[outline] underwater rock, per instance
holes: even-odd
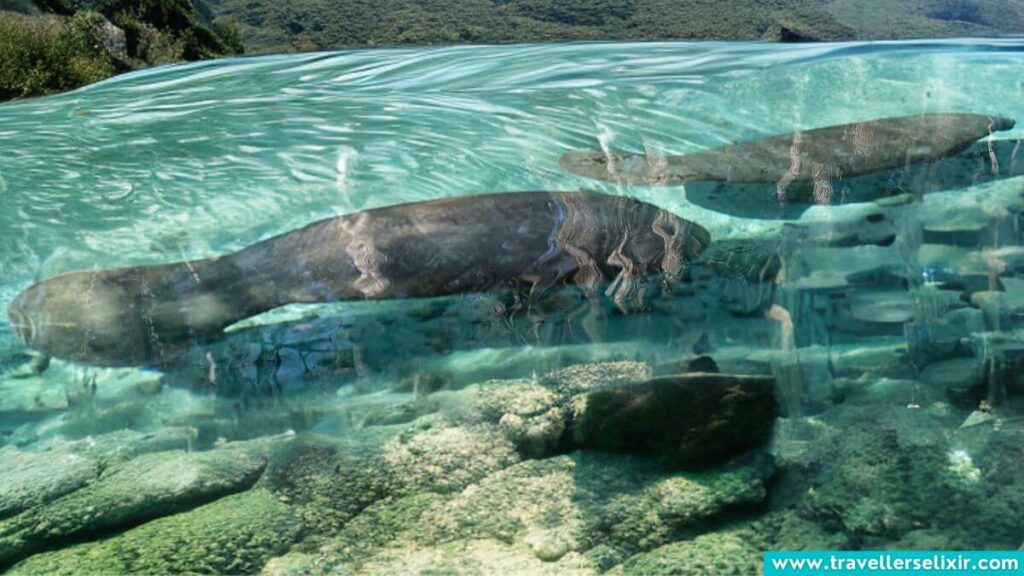
[[[0,565],[49,545],[91,534],[101,534],[112,528],[135,524],[154,518],[173,514],[248,488],[257,480],[265,465],[264,459],[238,448],[224,448],[205,452],[164,452],[148,454],[108,468],[92,483],[42,506],[27,510],[16,516],[0,522]]]
[[[866,406],[884,404],[906,407],[911,406],[926,406],[945,400],[947,396],[933,387],[923,385],[916,380],[880,377],[863,376],[857,379],[840,378],[835,380],[836,393],[841,398],[842,402]]]
[[[668,574],[684,576],[704,576],[709,574],[739,576],[745,576],[761,574],[763,569],[762,550],[745,538],[746,533],[742,532],[734,533],[723,531],[698,536],[692,540],[671,543],[648,552],[634,556],[619,567],[614,568],[605,574],[615,576],[633,574]]]
[[[848,292],[851,287],[865,285],[877,288],[879,284],[877,280],[886,275],[902,279],[905,275],[906,264],[899,253],[888,248],[870,245],[848,248],[818,247],[813,244],[799,245],[787,258],[785,280],[782,285],[786,290],[822,294]]]
[[[388,443],[383,457],[390,477],[401,486],[402,491],[427,491],[441,493],[449,493],[458,491],[491,473],[508,467],[520,460],[514,447],[501,433],[489,427],[470,428],[466,427],[432,427],[425,430],[403,435]]]
[[[581,365],[557,370],[538,380],[495,381],[465,390],[470,418],[495,425],[524,457],[541,458],[582,448],[616,452],[658,455],[666,463],[676,467],[695,468],[716,464],[763,443],[769,435],[776,411],[773,395],[773,379],[768,376],[749,376],[698,372],[650,378],[651,366],[636,362],[607,362]],[[709,358],[696,365],[714,367],[714,361]]]
[[[275,495],[292,506],[308,532],[314,534],[334,534],[373,502],[415,494],[456,492],[487,475],[517,462],[519,457],[514,448],[494,427],[460,427],[431,416],[406,425],[368,428],[349,431],[341,441],[311,434],[300,435],[290,446],[272,455],[267,471],[257,486],[274,491]]]
[[[1005,291],[997,291],[993,290],[978,292],[971,295],[971,303],[985,313],[987,326],[991,331],[1010,330],[1024,326],[1024,279],[1001,277],[999,280]]]
[[[447,553],[478,541],[500,541],[505,559],[515,550],[515,566],[558,569],[578,566],[583,557],[594,572],[597,568],[595,556],[621,557],[660,546],[718,517],[762,502],[766,494],[765,482],[772,471],[771,463],[763,460],[737,462],[722,469],[700,473],[670,473],[649,458],[595,453],[578,453],[541,460],[528,460],[491,474],[457,493],[445,497],[425,493],[375,502],[354,518],[314,553],[315,559],[305,558],[308,572],[325,573],[343,568],[361,573],[406,567],[411,558],[423,559],[431,565],[450,566],[458,560]],[[589,553],[600,546],[602,553]]]
[[[711,241],[703,227],[633,198],[592,193],[516,192],[431,200],[369,210],[317,222],[224,256],[162,265],[71,272],[43,280],[23,290],[8,307],[12,327],[28,346],[66,360],[105,365],[159,364],[183,353],[191,344],[220,339],[229,325],[286,304],[432,297],[467,293],[526,291],[535,300],[562,283],[576,284],[592,303],[606,296],[621,312],[644,310],[648,289],[658,288],[646,278],[658,275],[668,284],[679,281],[686,267]]]
[[[396,488],[380,455],[380,446],[394,436],[395,432],[376,427],[364,431],[352,432],[343,441],[306,433],[298,435],[288,448],[274,452],[269,457],[266,471],[256,487],[269,490],[277,500],[290,506],[293,514],[309,534],[330,534],[337,531],[362,510],[371,504],[395,492]]]
[[[100,471],[100,463],[94,459],[68,452],[24,452],[11,445],[0,449],[0,459],[4,464],[0,469],[0,518],[4,518],[52,500],[80,488],[97,477]]]
[[[905,291],[891,292],[859,293],[854,295],[849,299],[850,317],[856,321],[877,324],[903,324],[914,320],[916,312],[914,300],[911,293]]]
[[[675,466],[698,468],[721,462],[764,443],[769,436],[777,411],[774,395],[774,379],[770,377],[694,373],[690,374],[655,378],[647,381],[592,392],[576,400],[572,434],[575,445],[585,448],[615,452],[656,454]]]
[[[644,363],[629,361],[618,361],[614,362],[602,362],[573,365],[547,374],[542,380],[541,384],[552,388],[561,394],[576,394],[619,384],[635,382],[645,380],[650,377],[650,366]]]
[[[511,545],[495,539],[477,539],[451,542],[429,547],[413,546],[387,549],[360,564],[359,573],[382,576],[405,573],[472,574],[503,574],[523,576],[548,575],[591,576],[599,573],[595,565],[578,554],[569,553],[552,560],[543,560],[532,553],[529,547],[522,545]]]
[[[850,540],[843,532],[829,532],[821,524],[813,522],[801,516],[791,506],[778,511],[771,512],[753,523],[756,531],[751,540],[756,541],[761,537],[769,540],[761,548],[767,550],[850,550]]]
[[[390,426],[412,422],[419,417],[433,413],[438,409],[436,403],[420,399],[414,401],[398,403],[385,401],[375,408],[366,409],[366,407],[360,407],[361,417],[357,424],[362,427],[381,426]],[[342,410],[343,413],[351,414],[355,411]],[[356,420],[356,416],[352,415],[351,419]]]
[[[449,383],[445,374],[417,372],[417,373],[398,382],[393,390],[396,392],[412,392],[417,396],[425,396],[442,389]]]
[[[10,574],[39,574],[76,576],[80,574],[185,573],[243,574],[257,573],[269,559],[283,553],[301,535],[301,527],[290,508],[267,490],[256,489],[225,497],[190,511],[158,519],[101,541],[76,545],[56,551],[37,554],[19,563],[9,570]]]
[[[1024,395],[1024,332],[1016,331],[1012,332],[978,334],[975,340],[975,349],[985,355],[985,385],[986,399],[995,406],[1004,401],[1013,404]]]
[[[519,453],[528,458],[542,458],[569,450],[567,442],[569,423],[568,410],[563,407],[557,407],[540,414],[536,414],[525,418],[513,413],[505,413],[498,422],[499,429],[505,437],[514,444]]]
[[[20,449],[10,445],[0,449],[0,457],[6,465],[0,469],[0,519],[28,509],[38,507],[94,481],[101,471],[129,459],[152,452],[188,449],[194,438],[195,430],[168,427],[152,433],[145,433],[127,430],[71,441],[58,437],[38,440],[28,449]]]
[[[935,477],[936,470],[944,470],[946,461],[945,444],[935,426],[931,427],[931,440],[924,443],[904,438],[905,429],[893,428],[891,423],[875,416],[869,422],[882,424],[877,432],[873,433],[864,427],[842,430],[847,439],[841,445],[832,437],[814,450],[842,450],[830,456],[819,452],[820,464],[827,467],[812,477],[808,495],[803,504],[803,512],[827,527],[838,528],[854,537],[895,537],[915,527],[927,526],[936,504],[924,501],[935,497],[935,488],[928,487],[940,480]],[[877,412],[877,406],[864,409]]]
[[[472,402],[474,411],[478,411],[482,420],[486,422],[497,422],[498,429],[515,447],[522,456],[529,458],[540,458],[564,452],[568,449],[565,443],[570,420],[565,394],[560,394],[549,388],[541,385],[531,378],[517,381],[491,381],[481,385]]]
[[[957,406],[965,408],[974,408],[984,396],[983,382],[984,382],[983,364],[980,359],[969,357],[941,361],[929,364],[922,371],[919,378],[922,383],[937,390],[944,390],[952,403]]]
[[[3,377],[17,379],[28,378],[41,375],[49,367],[51,359],[49,356],[31,351],[26,354],[25,362],[15,369],[3,374]]]
[[[939,244],[964,247],[991,246],[997,235],[992,216],[985,213],[979,209],[974,210],[962,210],[956,211],[951,214],[942,214],[943,218],[924,222],[922,226],[922,242],[932,244]]]
[[[684,360],[677,360],[659,363],[652,367],[652,376],[669,376],[673,375],[693,372],[710,373],[719,373],[720,369],[714,359],[709,356],[700,356],[695,358]]]
[[[982,449],[959,446],[956,437],[983,427],[970,427],[951,434],[964,420],[961,414],[937,408],[909,408],[879,405],[853,406],[842,404],[817,417],[827,425],[826,432],[808,444],[799,460],[781,460],[783,481],[774,484],[773,496],[782,506],[789,501],[799,515],[833,533],[846,535],[853,546],[883,546],[885,542],[896,543],[915,530],[932,530],[950,536],[950,549],[1011,548],[1020,538],[1020,519],[1024,513],[1024,492],[1020,492],[1022,477],[1019,464],[1024,426],[1004,426],[997,435],[980,436]]]
[[[956,345],[978,333],[984,332],[986,328],[984,315],[981,310],[973,308],[957,308],[944,313],[941,318],[929,322],[929,332],[934,343],[940,345]]]
[[[287,554],[270,559],[260,572],[260,576],[310,576],[308,575],[319,573],[313,566],[318,558],[315,555],[307,552],[289,552]]]

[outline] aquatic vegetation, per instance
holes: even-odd
[[[258,489],[224,498],[189,512],[160,519],[100,542],[79,545],[37,555],[16,565],[9,572],[13,574],[135,573],[172,572],[248,573],[256,571],[274,555],[283,553],[300,535],[299,525],[288,507],[268,491]]]
[[[70,89],[106,78],[116,71],[114,64],[103,54],[96,54],[92,49],[91,32],[85,18],[64,21],[56,17],[34,17],[8,12],[0,12],[0,100],[29,96]]]
[[[7,564],[13,558],[22,557],[38,549],[52,546],[52,542],[74,540],[83,533],[101,533],[111,529],[140,523],[148,519],[183,510],[251,486],[259,476],[265,463],[261,458],[242,449],[222,449],[202,453],[168,452],[151,453],[105,469],[100,477],[87,486],[17,516],[0,521],[0,563]]]
[[[197,60],[241,53],[244,49],[233,25],[224,21],[207,22],[191,2],[182,0],[106,1],[41,0],[13,6],[0,4],[0,100],[41,95],[74,89],[103,79],[129,69],[186,60]]]

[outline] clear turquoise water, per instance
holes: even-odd
[[[788,45],[761,43],[617,43],[392,49],[245,58],[183,65],[131,73],[68,94],[0,105],[0,302],[6,303],[34,280],[66,271],[197,259],[231,251],[319,219],[391,204],[495,191],[592,189],[638,197],[702,224],[716,241],[746,237],[777,244],[783,222],[735,217],[687,202],[683,188],[625,187],[583,180],[560,169],[557,159],[567,151],[605,147],[681,154],[800,129],[925,112],[960,112],[1016,117],[1018,127],[997,137],[1010,142],[1024,135],[1024,44],[1011,39],[942,42]],[[812,242],[797,247],[774,301],[795,321],[792,334],[779,312],[744,316],[700,304],[610,320],[587,335],[502,329],[488,319],[489,300],[471,295],[455,299],[455,311],[429,312],[415,302],[297,307],[267,314],[221,344],[197,350],[163,378],[172,387],[141,397],[135,387],[162,377],[155,369],[99,369],[54,360],[43,374],[23,377],[26,349],[0,317],[0,441],[31,450],[34,442],[107,433],[125,427],[148,431],[183,422],[198,426],[200,442],[246,438],[298,428],[342,436],[352,425],[315,409],[245,404],[259,416],[247,424],[241,403],[191,389],[206,377],[211,359],[237,363],[236,370],[221,372],[220,391],[254,391],[263,377],[250,351],[274,349],[276,392],[315,391],[312,404],[320,408],[405,398],[390,391],[398,380],[419,372],[439,373],[459,387],[493,378],[530,377],[567,364],[604,360],[638,360],[655,364],[693,357],[703,335],[710,337],[710,354],[728,371],[774,374],[787,421],[779,433],[778,448],[815,439],[813,416],[846,397],[867,406],[927,407],[942,417],[950,435],[973,409],[950,406],[942,385],[957,383],[958,372],[927,368],[951,357],[979,373],[993,349],[1021,350],[1019,260],[984,250],[1020,248],[1020,179],[1008,178],[933,194],[893,214],[898,238],[893,245],[821,250]],[[1002,325],[951,328],[961,344],[935,345],[976,287],[937,291],[928,283],[944,274],[986,283],[1009,298],[995,309]],[[305,376],[300,354],[326,341],[346,355],[341,368],[314,379]],[[810,208],[800,221],[837,231],[875,205]],[[841,306],[850,318],[835,320],[820,300],[843,274],[861,274]],[[1019,426],[1019,390],[989,391],[1008,427]],[[939,230],[944,222],[955,237],[940,242],[921,231],[925,223]],[[973,225],[998,228],[999,239],[985,245]],[[856,324],[873,315],[896,319]],[[999,545],[1008,546],[1015,536],[999,535]],[[719,290],[751,288],[726,283]]]
[[[659,150],[679,154],[772,134],[879,117],[929,112],[967,112],[1022,117],[1021,81],[1014,75],[1021,49],[1013,40],[788,46],[768,44],[686,43],[593,44],[379,50],[250,58],[184,65],[127,74],[73,93],[0,106],[0,231],[0,300],[7,302],[32,280],[69,270],[194,259],[234,250],[318,219],[396,203],[492,191],[593,189],[636,196],[699,222],[717,239],[756,234],[774,224],[722,215],[688,203],[681,188],[620,188],[575,177],[559,169],[557,158],[568,150],[603,146],[631,150]],[[6,319],[0,320],[0,333],[9,334]],[[1024,128],[999,136],[1011,140]]]
[[[770,44],[590,44],[383,50],[246,58],[169,67],[128,74],[66,95],[0,105],[0,187],[4,208],[0,215],[0,299],[6,301],[35,277],[74,268],[146,263],[204,256],[236,248],[321,218],[394,203],[494,191],[596,188],[631,194],[694,218],[718,237],[751,226],[688,206],[680,189],[620,189],[572,177],[558,167],[557,158],[568,150],[597,147],[599,138],[620,149],[660,148],[678,154],[767,135],[870,118],[927,112],[967,112],[1022,117],[1021,81],[1015,73],[1021,50],[1012,40],[951,43],[782,46]]]

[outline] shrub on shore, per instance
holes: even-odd
[[[71,89],[109,77],[117,71],[117,67],[110,57],[99,47],[89,20],[89,13],[83,13],[71,19],[49,15],[33,17],[11,12],[0,12],[0,100],[39,95]]]

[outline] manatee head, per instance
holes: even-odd
[[[136,283],[130,269],[71,272],[43,280],[23,290],[7,307],[12,328],[28,346],[52,356],[75,361],[106,365],[128,365],[160,356],[159,343],[152,340],[152,320],[145,322],[149,315],[140,310],[140,299],[135,292]]]

